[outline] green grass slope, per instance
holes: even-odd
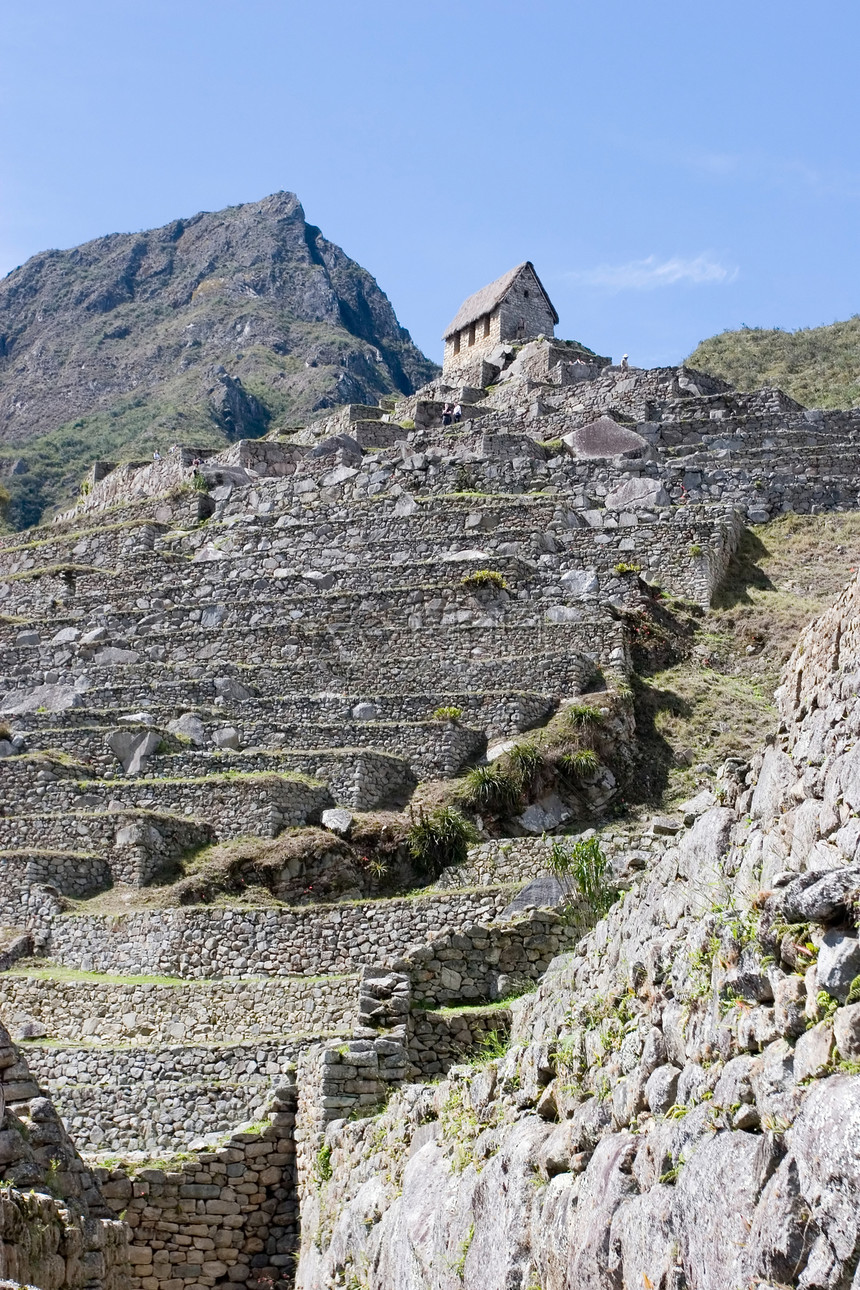
[[[750,391],[764,387],[777,387],[807,407],[828,408],[847,408],[860,405],[860,314],[847,320],[815,328],[806,328],[793,332],[778,329],[750,328],[724,332],[702,342],[685,361],[691,367],[727,380],[741,391]]]

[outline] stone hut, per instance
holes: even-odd
[[[500,343],[525,341],[541,335],[552,336],[558,315],[531,262],[526,260],[465,300],[444,334],[445,347],[443,365],[443,373],[461,370],[477,359],[484,358]]]

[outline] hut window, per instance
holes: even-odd
[[[483,321],[483,337],[486,338],[490,336],[490,316],[486,315]]]
[[[461,342],[461,335],[460,331],[456,331],[454,335],[453,340],[453,350],[454,354],[458,354],[460,352]]]
[[[523,294],[524,294],[525,299],[529,297],[529,290],[525,289]]]
[[[469,328],[468,341],[469,347],[473,346],[475,342],[476,332],[475,324],[473,322]]]

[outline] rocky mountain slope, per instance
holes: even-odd
[[[257,202],[177,220],[158,230],[106,236],[67,251],[49,250],[35,256],[0,283],[0,472],[11,495],[10,518],[16,526],[35,522],[44,508],[72,495],[93,458],[145,457],[177,440],[211,447],[239,437],[253,437],[319,409],[350,401],[374,404],[385,392],[409,393],[437,370],[416,348],[371,275],[308,223],[296,195],[281,192]]]
[[[846,320],[815,328],[804,328],[793,332],[780,329],[746,328],[735,331],[728,330],[701,342],[687,361],[695,368],[726,380],[741,390],[750,391],[774,385],[810,408],[848,408],[860,405],[860,315]]]
[[[737,1290],[741,1287],[847,1290],[858,1287],[860,1245],[860,947],[858,919],[860,583],[855,579],[833,607],[802,635],[779,692],[780,734],[751,764],[730,766],[717,797],[707,792],[686,807],[685,826],[665,824],[661,855],[574,951],[556,958],[538,991],[516,1003],[508,1050],[451,1070],[440,1084],[406,1086],[375,1117],[330,1124],[324,1145],[326,1176],[305,1179],[298,1285],[307,1289],[351,1285],[381,1290],[468,1287],[484,1290]]]

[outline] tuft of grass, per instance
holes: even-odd
[[[482,569],[469,574],[462,578],[461,585],[469,589],[483,589],[508,590],[508,584],[503,575],[499,572],[487,569]]]
[[[464,804],[475,810],[487,810],[499,814],[508,815],[516,812],[521,800],[521,783],[513,773],[499,760],[488,765],[475,767],[465,773],[459,795]]]
[[[573,778],[579,780],[588,778],[596,773],[600,765],[598,755],[591,749],[578,749],[571,752],[561,754],[558,759],[559,765]]]
[[[444,721],[457,722],[462,716],[462,708],[455,706],[443,706],[436,707],[433,713],[433,721]]]
[[[423,872],[435,879],[445,868],[464,862],[467,856],[469,844],[477,840],[477,835],[472,825],[458,810],[449,806],[440,806],[428,813],[422,811],[407,830],[406,839],[412,857]]]
[[[539,778],[546,765],[544,754],[540,747],[533,740],[513,745],[506,755],[507,762],[512,772],[517,778],[521,787],[525,791],[531,788]]]

